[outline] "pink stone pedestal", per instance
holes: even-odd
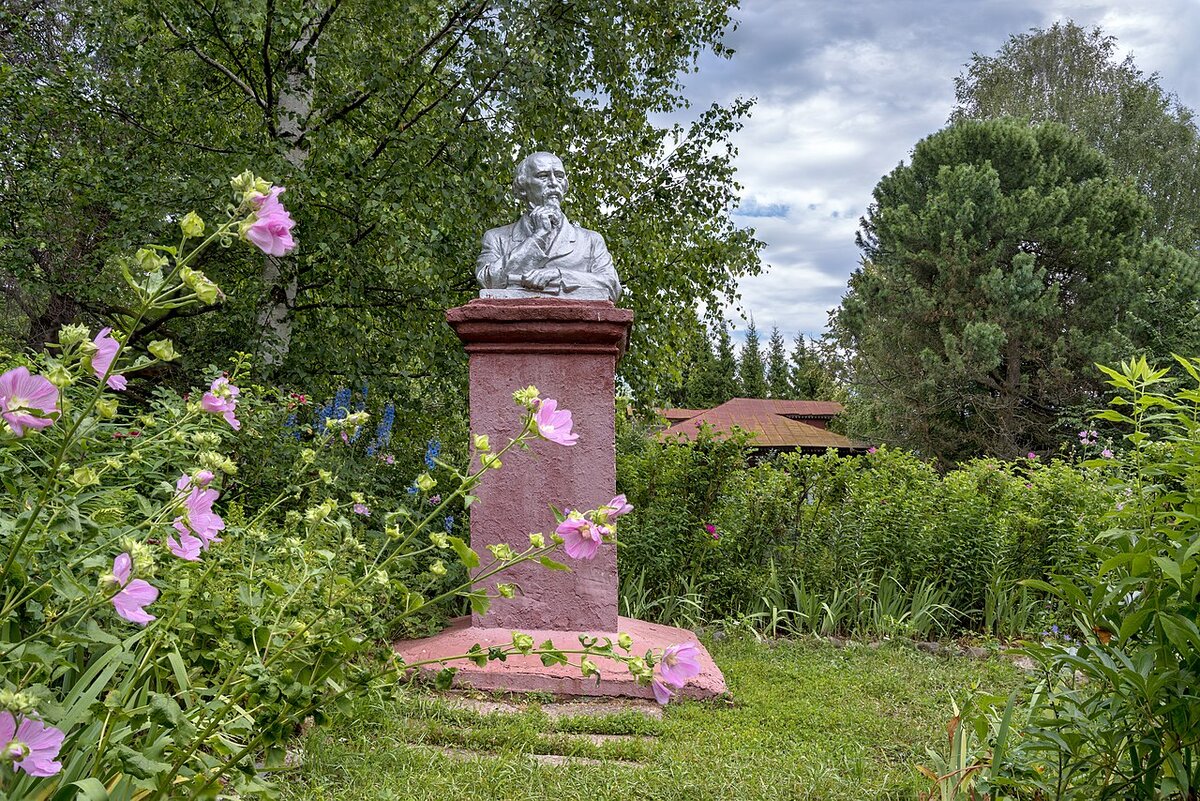
[[[444,666],[457,668],[454,686],[489,691],[522,692],[548,692],[557,696],[654,698],[650,686],[639,686],[623,664],[605,659],[594,659],[601,673],[600,680],[582,677],[578,666],[543,666],[539,657],[515,655],[504,661],[492,661],[481,667],[462,659],[422,667],[422,672],[432,675]],[[397,642],[396,649],[409,664],[466,654],[476,642],[483,648],[512,645],[512,629],[471,627],[471,617],[464,616],[455,620],[449,627],[433,637]],[[662,650],[669,646],[689,641],[698,643],[694,634],[682,629],[621,617],[618,621],[619,628],[633,639],[632,654],[642,655],[649,649]],[[700,651],[701,674],[677,691],[678,696],[701,700],[717,697],[727,692],[722,674],[701,644]],[[588,633],[596,637],[596,632],[531,630],[524,627],[523,632],[532,635],[536,645],[550,638],[557,647],[567,650],[580,648],[579,633]],[[616,642],[616,633],[604,634]],[[571,656],[573,662],[578,663],[579,656]]]
[[[528,547],[528,533],[543,532],[548,540],[556,525],[550,504],[560,509],[595,509],[616,495],[614,395],[615,364],[624,352],[634,314],[607,301],[571,301],[552,298],[480,299],[447,311],[447,318],[469,353],[471,431],[488,434],[496,449],[520,432],[522,410],[512,401],[513,392],[531,384],[572,414],[578,444],[569,447],[542,440],[531,442],[529,451],[506,453],[502,469],[485,478],[475,492],[479,500],[471,507],[471,545],[487,562],[487,545],[507,542],[517,551]],[[549,637],[562,649],[579,648],[578,634],[612,637],[624,631],[634,638],[633,654],[696,639],[689,631],[618,617],[616,548],[605,544],[593,560],[579,561],[560,556],[573,570],[553,572],[535,563],[524,564],[480,585],[492,589],[497,581],[518,585],[520,592],[512,599],[496,598],[487,614],[464,618],[432,638],[396,643],[399,654],[407,663],[443,659],[467,652],[471,645],[509,645],[514,631],[530,632],[539,644]],[[621,664],[601,665],[601,681],[583,680],[577,668],[542,666],[538,657],[512,657],[480,667],[458,660],[458,683],[482,689],[553,692],[567,695],[652,697],[649,687],[638,687]],[[724,679],[705,651],[704,673],[685,688],[684,695],[707,698],[724,692]]]

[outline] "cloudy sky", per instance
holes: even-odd
[[[1117,39],[1122,54],[1131,53],[1142,72],[1159,74],[1161,85],[1192,109],[1200,109],[1200,0],[857,0],[742,0],[738,27],[726,40],[737,51],[731,61],[707,56],[686,85],[694,110],[741,96],[758,98],[749,123],[733,140],[739,149],[738,177],[744,188],[739,222],[754,227],[766,245],[767,274],[742,282],[743,305],[765,337],[776,324],[789,340],[796,331],[818,336],[825,328],[828,311],[837,306],[859,257],[853,238],[877,180],[909,156],[915,142],[945,125],[954,101],[953,81],[974,53],[993,55],[1011,35],[1067,19],[1088,27],[1097,25]],[[726,311],[742,335],[746,326],[736,310]]]

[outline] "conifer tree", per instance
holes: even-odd
[[[783,336],[777,327],[773,327],[769,340],[767,366],[767,382],[769,396],[774,399],[787,399],[792,397],[791,384],[791,372]]]
[[[803,333],[797,333],[794,340],[794,346],[791,356],[791,397],[800,400],[828,400],[832,390],[825,370],[815,349],[807,344]]]
[[[768,394],[768,388],[766,380],[766,373],[757,330],[753,318],[748,323],[746,339],[741,350],[738,368],[738,377],[740,386],[741,396],[749,398],[766,398]]]
[[[713,405],[719,405],[740,394],[735,353],[727,323],[722,320],[717,327],[716,368],[713,375]]]

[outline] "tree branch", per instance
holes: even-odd
[[[254,90],[228,68],[207,54],[175,27],[164,13],[160,13],[160,17],[170,32],[174,35],[190,50],[207,64],[220,72],[249,98],[253,100],[261,109],[266,110],[267,106]]]

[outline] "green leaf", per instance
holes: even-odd
[[[478,554],[473,550],[460,538],[452,536],[448,538],[460,561],[466,568],[471,569],[479,567],[481,563]]]
[[[568,565],[558,562],[544,555],[538,559],[539,564],[548,569],[558,571],[570,571],[571,569]]]
[[[477,614],[482,615],[486,614],[490,607],[491,599],[485,591],[479,590],[475,590],[467,594],[472,611]]]
[[[1182,582],[1181,569],[1179,564],[1168,557],[1156,556],[1152,559],[1159,567],[1163,574],[1174,581],[1177,586],[1182,587]]]
[[[439,671],[436,675],[434,681],[434,685],[436,689],[445,691],[451,689],[454,679],[458,669],[450,666]]]
[[[106,787],[98,778],[90,777],[72,782],[60,788],[53,797],[54,801],[107,801],[110,797]]]

